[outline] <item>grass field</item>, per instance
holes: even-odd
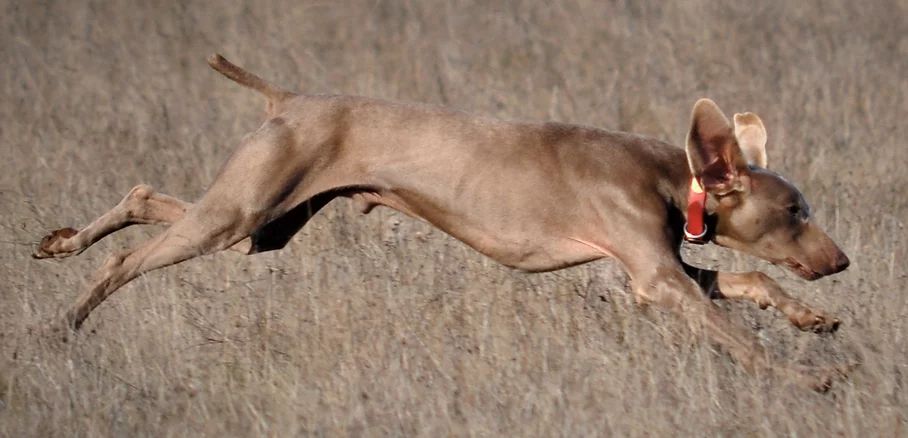
[[[240,2],[0,1],[0,281],[0,436],[169,436],[408,435],[545,436],[775,435],[908,436],[908,240],[908,144],[908,7],[904,1],[635,2],[631,1],[406,1]],[[82,335],[65,345],[52,344],[36,333],[74,300],[88,276],[110,252],[134,245],[161,229],[137,226],[107,238],[78,257],[59,261],[31,260],[32,245],[52,228],[85,225],[141,181],[184,199],[198,199],[241,137],[263,121],[262,100],[207,68],[205,56],[215,51],[282,85],[307,92],[352,94],[441,104],[508,119],[554,120],[636,132],[683,144],[691,106],[698,97],[711,97],[728,112],[755,111],[768,126],[770,165],[801,187],[821,224],[853,260],[849,271],[808,283],[781,269],[716,247],[686,249],[686,257],[701,266],[735,270],[763,269],[793,294],[844,320],[838,333],[824,337],[796,331],[780,314],[737,303],[719,303],[737,323],[751,328],[779,362],[822,365],[860,362],[851,377],[824,395],[744,373],[724,353],[688,334],[681,320],[635,304],[618,263],[602,261],[548,274],[524,274],[499,266],[439,231],[384,208],[362,217],[343,199],[328,206],[284,250],[250,257],[225,252],[149,273],[123,288],[89,317]]]

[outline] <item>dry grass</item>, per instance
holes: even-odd
[[[0,259],[0,435],[357,435],[702,435],[905,435],[908,418],[908,326],[906,217],[908,62],[908,9],[899,1],[714,2],[694,0],[664,3],[578,0],[551,6],[542,1],[250,2],[246,4],[97,1],[0,3],[1,86]],[[157,230],[134,228],[107,239],[77,258],[56,262],[29,259],[32,243],[50,229],[85,223],[115,203],[134,184],[146,181],[164,192],[193,200],[201,194],[240,137],[261,122],[261,100],[208,69],[203,58],[216,50],[280,83],[310,92],[344,93],[440,103],[507,118],[549,119],[636,131],[681,142],[691,103],[707,95],[728,110],[760,113],[770,130],[770,164],[801,186],[821,221],[854,261],[848,272],[809,284],[766,264],[710,247],[688,255],[702,265],[732,269],[763,268],[795,294],[844,319],[843,329],[832,337],[798,333],[775,313],[723,302],[734,319],[753,328],[779,360],[815,364],[863,362],[852,378],[824,396],[744,374],[723,354],[689,336],[675,318],[635,307],[618,266],[606,261],[545,275],[524,275],[495,265],[440,232],[384,209],[363,218],[342,200],[325,210],[283,251],[251,257],[226,252],[148,274],[124,288],[90,317],[83,337],[57,348],[29,333],[72,302],[87,276],[109,251],[134,244]]]

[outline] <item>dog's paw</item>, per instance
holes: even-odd
[[[28,327],[27,331],[29,335],[33,337],[38,343],[47,347],[57,348],[71,341],[76,334],[72,327],[64,321],[58,319],[50,323]]]
[[[803,311],[789,316],[791,323],[799,329],[803,331],[810,331],[816,333],[831,333],[837,331],[842,322],[838,319],[819,312],[805,308]]]
[[[79,250],[65,250],[62,243],[67,239],[71,238],[79,232],[72,228],[67,227],[53,231],[49,234],[42,238],[31,257],[38,259],[51,258],[62,258],[77,254]]]
[[[794,378],[796,384],[821,393],[827,392],[836,384],[845,381],[849,376],[858,366],[858,364],[845,365],[820,367],[797,366],[791,369],[792,373],[790,376]]]

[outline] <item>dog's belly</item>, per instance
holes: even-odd
[[[518,241],[491,238],[479,239],[465,238],[448,232],[475,249],[479,252],[506,266],[529,272],[546,272],[577,265],[601,258],[607,255],[569,238],[549,237],[538,239]]]
[[[553,233],[546,229],[546,221],[523,221],[517,226],[495,215],[482,215],[469,211],[457,211],[424,199],[419,199],[415,193],[398,193],[390,191],[363,191],[351,196],[362,213],[367,213],[377,205],[385,206],[425,221],[468,245],[479,252],[506,266],[530,272],[550,271],[580,264],[604,257],[607,253],[567,234]]]

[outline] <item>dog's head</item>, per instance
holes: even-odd
[[[735,114],[733,126],[715,103],[707,99],[701,99],[694,105],[686,147],[687,156],[691,171],[712,197],[709,206],[717,221],[713,241],[717,244],[751,254],[777,264],[783,264],[805,279],[812,280],[844,270],[849,264],[848,258],[824,231],[811,222],[811,211],[803,196],[797,188],[779,175],[766,169],[766,132],[761,120],[753,113]]]

